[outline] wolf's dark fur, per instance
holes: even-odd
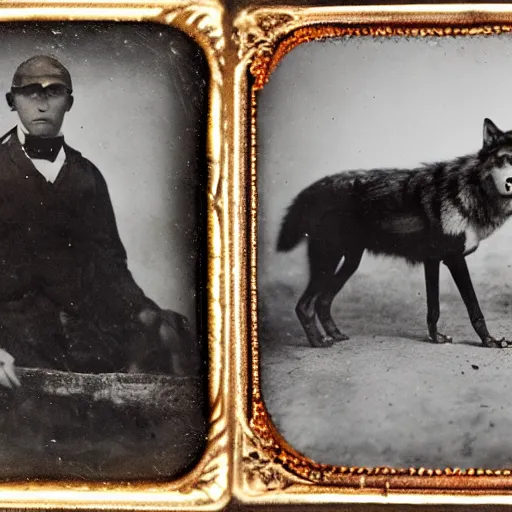
[[[466,305],[473,326],[485,346],[508,346],[508,341],[497,341],[489,334],[472,285],[464,256],[477,249],[479,242],[500,227],[512,213],[512,195],[508,195],[512,173],[512,132],[502,132],[487,118],[484,122],[484,146],[476,153],[449,161],[425,165],[415,169],[404,170],[392,169],[346,172],[323,178],[302,191],[292,203],[283,221],[277,244],[277,251],[290,251],[305,237],[308,241],[310,281],[295,310],[312,346],[330,346],[334,341],[348,339],[336,326],[330,312],[333,299],[358,268],[364,251],[403,258],[412,264],[424,263],[427,292],[427,321],[430,338],[439,344],[452,339],[438,332],[436,327],[439,316],[439,266],[441,261],[447,265]],[[322,335],[316,323],[317,317],[327,336]]]

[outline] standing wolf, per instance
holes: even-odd
[[[323,178],[302,191],[295,199],[285,216],[278,239],[277,250],[283,252],[292,250],[303,238],[307,236],[310,280],[296,307],[296,312],[311,345],[315,347],[326,347],[349,338],[338,329],[331,316],[332,300],[358,268],[364,251],[403,258],[412,264],[424,263],[427,298],[427,323],[430,339],[437,343],[452,342],[450,337],[438,332],[439,306],[439,270],[441,261],[448,267],[467,308],[472,325],[485,347],[507,347],[511,342],[495,339],[489,333],[472,284],[465,257],[476,250],[480,242],[501,226],[512,213],[512,131],[502,132],[490,119],[484,119],[483,146],[478,153],[409,170],[385,169],[347,172]],[[316,323],[316,316],[327,334],[322,335]]]

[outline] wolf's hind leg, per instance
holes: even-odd
[[[310,345],[314,347],[327,347],[333,345],[333,338],[328,334],[323,336],[316,321],[316,303],[318,299],[329,287],[329,285],[333,278],[337,263],[342,254],[339,242],[333,237],[325,239],[311,237],[309,243],[308,251],[310,278],[307,288],[299,300],[296,307],[296,313],[309,341]]]
[[[349,339],[347,335],[341,332],[336,325],[332,317],[331,310],[332,303],[335,297],[358,268],[364,252],[364,248],[356,248],[345,251],[344,260],[341,267],[332,277],[328,282],[327,290],[320,294],[316,302],[316,311],[320,322],[325,330],[327,335],[335,341],[343,341]]]
[[[489,334],[484,317],[479,305],[469,272],[466,261],[463,255],[458,255],[443,260],[449,269],[465,304],[473,327],[480,338],[484,346],[502,348],[512,345],[512,342],[504,339],[497,340]]]
[[[299,300],[296,307],[296,313],[307,337],[309,342],[312,347],[328,347],[332,345],[333,341],[331,338],[323,336],[316,323],[315,308],[315,303],[319,294],[318,283],[315,279],[311,279],[305,291]]]
[[[439,274],[440,260],[429,260],[424,261],[424,265],[427,299],[427,326],[430,339],[435,343],[452,343],[452,338],[437,331],[437,323],[440,316],[439,293]]]

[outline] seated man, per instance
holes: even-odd
[[[69,72],[60,62],[47,56],[35,56],[21,64],[14,74],[11,90],[6,96],[9,107],[18,114],[19,123],[0,140],[0,325],[0,360],[8,368],[13,356],[16,366],[38,367],[80,372],[123,372],[134,371],[185,374],[195,373],[199,365],[198,347],[191,335],[186,319],[178,313],[161,309],[147,297],[135,282],[127,266],[127,256],[119,235],[107,185],[100,171],[77,151],[67,145],[61,132],[64,117],[73,105],[72,84]]]

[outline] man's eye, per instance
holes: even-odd
[[[55,86],[50,86],[45,89],[45,90],[47,97],[51,97],[54,98],[65,94],[66,93],[66,89],[61,86],[57,85]]]
[[[63,93],[63,92],[62,88],[58,87],[51,87],[51,86],[45,89],[47,95],[53,97],[57,96]]]
[[[26,97],[34,98],[38,96],[39,95],[41,91],[40,88],[31,87],[27,87],[21,91],[21,94]]]

